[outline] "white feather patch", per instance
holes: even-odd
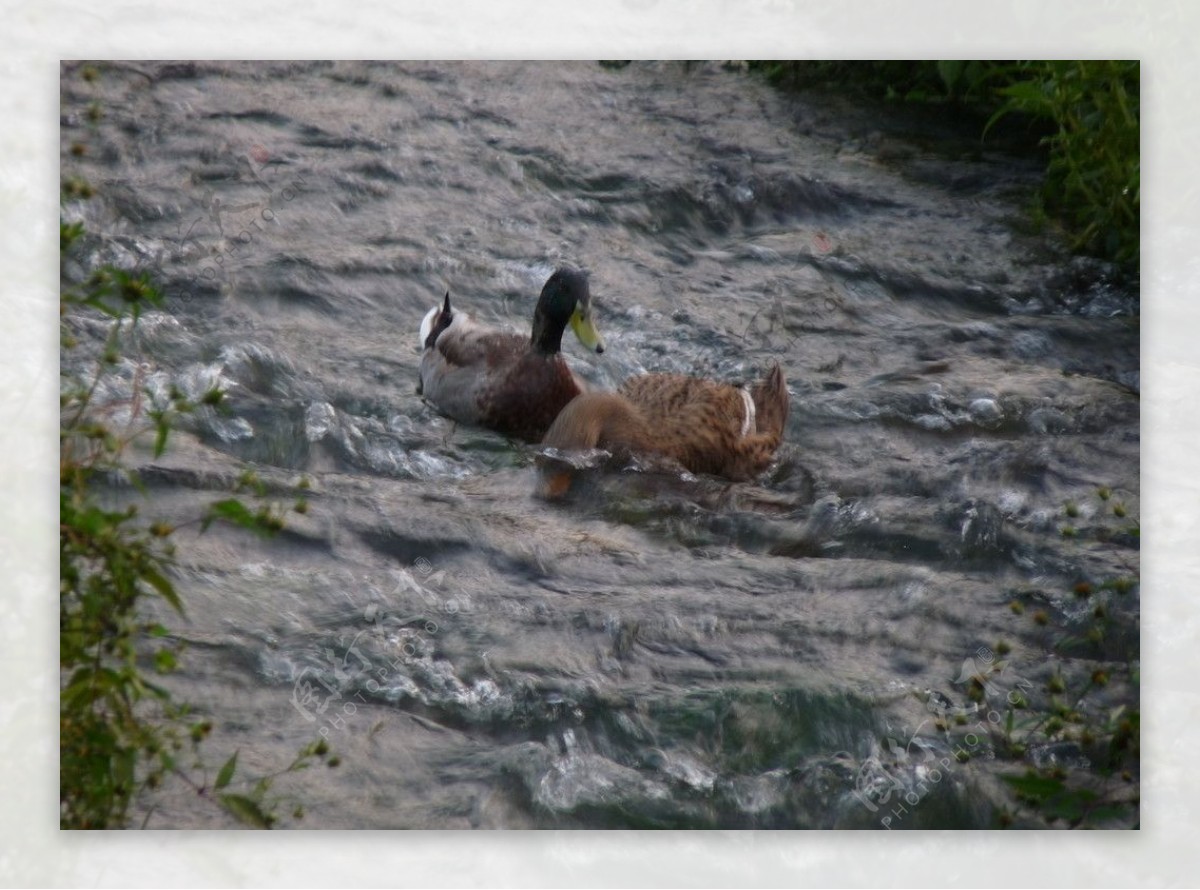
[[[419,350],[423,350],[427,339],[431,331],[436,318],[440,311],[440,307],[433,307],[424,317],[419,330],[419,342],[418,346]]]
[[[756,410],[752,397],[748,389],[742,387],[739,391],[742,398],[744,406],[744,417],[740,436],[745,437],[755,430]]]

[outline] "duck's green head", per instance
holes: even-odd
[[[604,350],[604,343],[594,324],[587,276],[582,272],[565,267],[556,270],[543,287],[534,315],[532,331],[532,345],[545,355],[560,352],[562,335],[568,323],[579,340],[588,350],[601,354]]]

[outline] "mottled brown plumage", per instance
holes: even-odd
[[[789,396],[781,369],[777,362],[763,379],[745,390],[715,381],[672,374],[652,374],[631,378],[615,393],[582,393],[563,409],[544,437],[543,444],[562,450],[598,448],[619,453],[659,454],[673,459],[691,472],[716,475],[737,481],[749,480],[766,469],[781,442],[789,407]]]

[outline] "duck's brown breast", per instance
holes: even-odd
[[[479,394],[479,411],[482,424],[501,433],[530,442],[540,442],[560,411],[580,392],[579,385],[561,355],[546,356],[536,353],[529,353],[521,358],[502,379]]]

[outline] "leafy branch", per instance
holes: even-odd
[[[93,373],[82,378],[63,373],[60,406],[60,828],[124,828],[133,799],[175,776],[246,826],[269,827],[276,822],[276,800],[268,796],[273,778],[305,768],[314,757],[336,766],[323,739],[305,748],[284,771],[246,781],[251,787],[244,793],[228,790],[238,768],[236,755],[221,767],[212,788],[191,778],[190,769],[203,768],[198,747],[211,730],[211,721],[197,719],[153,678],[177,669],[180,649],[163,625],[141,618],[146,598],[160,597],[177,615],[184,615],[183,603],[170,579],[176,551],[171,539],[179,527],[160,521],[142,522],[137,504],[112,508],[97,493],[98,484],[115,475],[141,488],[135,473],[125,465],[124,454],[133,443],[152,434],[155,458],[164,454],[174,422],[197,406],[173,388],[165,405],[142,393],[140,376],[135,376],[132,395],[123,402],[99,405],[96,394],[121,357],[123,332],[134,329],[146,307],[161,308],[162,297],[146,275],[103,266],[78,285],[63,282],[60,315],[93,312],[112,320]],[[217,521],[270,536],[284,527],[284,510],[268,504],[253,510],[235,496],[212,503],[194,522],[204,531]],[[80,223],[61,223],[61,253],[65,256],[85,233]],[[245,472],[236,486],[262,497],[266,490],[252,471]],[[224,394],[215,388],[200,398],[200,404],[220,407]],[[60,336],[64,353],[79,346],[65,324]],[[188,767],[181,760],[189,749],[196,760]],[[292,509],[303,512],[307,505],[301,496]]]

